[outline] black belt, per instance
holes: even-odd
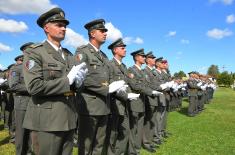
[[[25,93],[15,93],[15,96],[29,96],[30,97],[32,95]]]

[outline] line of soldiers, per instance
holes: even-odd
[[[196,116],[196,115],[204,110],[204,105],[210,103],[210,102],[213,97],[214,91],[216,88],[215,82],[212,77],[205,75],[199,74],[198,72],[194,71],[191,72],[187,74],[189,74],[189,78],[187,81],[188,91],[189,101],[188,112],[188,116]]]
[[[123,154],[134,155],[140,154],[141,147],[150,152],[156,152],[156,148],[171,134],[166,131],[167,123],[167,116],[169,111],[180,108],[186,89],[190,84],[178,79],[172,79],[169,70],[168,62],[161,57],[156,58],[151,50],[146,55],[144,49],[139,49],[131,53],[134,61],[134,65],[128,69],[122,60],[126,55],[126,46],[121,37],[108,46],[113,55],[113,59],[109,61],[105,54],[100,50],[102,45],[106,40],[108,30],[105,27],[105,19],[100,19],[94,20],[84,25],[88,32],[89,44],[78,47],[74,56],[68,49],[62,48],[61,43],[65,36],[66,26],[70,23],[65,17],[64,11],[59,8],[53,8],[39,17],[37,23],[45,32],[47,40],[42,43],[26,43],[20,48],[25,54],[16,59],[16,63],[10,70],[10,76],[5,75],[0,82],[1,88],[4,92],[2,97],[8,89],[13,91],[15,107],[15,114],[13,114],[15,121],[16,154],[26,154],[32,152],[38,155],[56,155],[61,154],[66,155],[72,154],[74,135],[78,131],[78,141],[79,155]],[[143,64],[147,64],[144,69],[140,68]],[[196,106],[192,107],[193,113]],[[190,87],[189,90],[194,88]]]

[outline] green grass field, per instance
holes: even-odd
[[[182,110],[178,112],[171,112],[168,117],[168,131],[172,133],[172,136],[168,138],[164,144],[160,146],[160,147],[155,154],[168,155],[235,155],[235,93],[232,89],[226,88],[219,88],[215,93],[213,101],[205,106],[206,109],[196,117],[187,117],[186,115],[188,103],[184,101]],[[9,138],[7,130],[3,130],[3,121],[0,124],[0,155],[11,155],[15,154],[14,145],[8,143]],[[141,153],[141,155],[152,155],[144,150]],[[76,154],[77,150],[76,148],[73,154]]]

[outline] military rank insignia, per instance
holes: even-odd
[[[29,70],[33,68],[35,64],[34,60],[28,60],[25,65],[26,69]]]

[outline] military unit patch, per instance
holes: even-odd
[[[133,79],[134,78],[134,74],[130,73],[128,75],[129,78]]]
[[[16,76],[16,72],[14,71],[11,72],[11,77],[15,77]]]
[[[77,61],[80,62],[81,62],[83,58],[83,54],[78,54],[76,57]]]
[[[25,65],[26,69],[30,70],[31,69],[34,67],[35,63],[35,61],[33,60],[28,60]]]

